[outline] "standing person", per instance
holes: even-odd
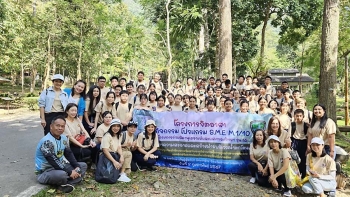
[[[268,158],[269,148],[265,143],[266,143],[266,135],[265,135],[263,130],[258,130],[254,132],[253,137],[253,141],[250,145],[249,151],[250,157],[251,162],[247,165],[251,173],[251,176],[250,183],[255,183],[256,181],[256,173],[260,173],[263,177],[268,175],[268,167],[267,162]]]
[[[298,165],[299,170],[302,175],[303,179],[306,175],[306,164],[305,166],[306,160],[307,140],[307,136],[308,124],[303,121],[304,115],[304,111],[301,109],[297,109],[294,113],[294,122],[291,123],[291,132],[292,148],[297,151],[301,161]]]
[[[311,123],[312,116],[312,112],[307,109],[306,106],[306,100],[302,98],[299,98],[294,101],[295,104],[296,102],[296,106],[295,110],[298,109],[300,109],[304,111],[304,117],[303,121],[309,124]],[[294,110],[293,115],[295,112]]]
[[[244,81],[245,83],[245,77],[242,75],[238,77],[238,83],[236,85],[237,90],[241,93],[243,89],[247,89],[245,87]]]
[[[289,111],[290,107],[289,103],[285,102],[282,102],[281,107],[280,115],[279,113],[277,116],[279,119],[280,120],[282,129],[285,130],[290,133],[291,129],[291,119]]]
[[[174,111],[183,111],[182,108],[181,102],[182,100],[182,96],[180,94],[176,94],[178,95],[175,95],[174,104],[175,105],[171,106],[171,110]]]
[[[157,94],[157,95],[161,95],[162,91],[164,90],[164,86],[162,82],[160,80],[160,75],[158,73],[154,74],[154,76],[153,81],[152,79],[150,83],[153,83],[155,86],[155,90]]]
[[[335,194],[337,184],[336,179],[336,167],[335,162],[330,156],[325,153],[324,148],[324,141],[320,138],[316,137],[311,139],[311,153],[307,155],[306,164],[307,171],[308,171],[310,176],[309,181],[302,186],[302,190],[307,194],[316,194],[322,197],[327,197],[327,195],[323,192],[327,191],[331,191]]]
[[[111,88],[110,86],[109,91],[114,91],[116,86],[118,85],[118,77],[117,76],[113,76],[110,78]]]
[[[266,76],[265,79],[264,84],[265,82],[266,88],[266,94],[268,94],[274,97],[276,93],[276,89],[273,87],[272,82],[272,78],[270,76]]]
[[[115,88],[114,93],[115,91],[115,100],[114,101],[115,103],[120,101],[120,93],[122,90],[123,89],[121,85],[117,85]]]
[[[101,100],[105,100],[106,96],[106,94],[111,90],[107,87],[106,86],[106,78],[104,76],[100,76],[99,78],[98,76],[98,80],[97,84],[99,87],[101,91]]]
[[[134,151],[133,156],[134,161],[142,168],[146,168],[151,171],[156,170],[155,166],[154,166],[157,160],[161,155],[160,151],[158,150],[159,146],[159,142],[157,133],[156,132],[156,125],[154,121],[155,120],[147,120],[146,123],[144,132],[139,133],[137,140],[137,147],[138,147],[136,151]]]
[[[134,101],[137,102],[135,101],[136,97],[136,93],[134,91],[134,87],[133,83],[127,83],[126,86],[127,90],[126,90],[128,94],[128,102],[132,104],[133,105],[134,105]]]
[[[188,76],[186,85],[184,85],[183,90],[186,95],[191,95],[189,96],[193,95],[193,92],[195,88],[193,85],[193,80],[190,76],[189,78]]]
[[[91,87],[90,88],[86,96],[85,103],[85,107],[83,123],[84,127],[89,133],[91,138],[93,139],[94,137],[95,136],[90,133],[91,130],[94,126],[96,114],[94,108],[95,110],[96,105],[100,102],[101,95],[100,88],[97,86],[95,85]]]
[[[78,80],[74,85],[72,88],[66,88],[63,90],[67,93],[68,97],[68,103],[73,103],[77,104],[78,108],[78,116],[81,121],[83,120],[83,118],[85,110],[85,106],[86,88],[86,82],[82,80]]]
[[[148,105],[148,98],[146,94],[140,94],[139,99],[140,97],[140,104],[134,107],[134,109],[145,110],[150,110],[149,106]]]
[[[260,88],[260,92],[259,90],[260,95],[259,93],[255,98],[257,101],[261,98],[265,98],[268,103],[272,98],[270,94],[268,94],[266,90],[267,90],[267,86],[265,85],[261,85]]]
[[[187,112],[198,112],[199,110],[198,111],[198,106],[196,105],[197,101],[197,98],[193,96],[190,96],[189,99],[189,106],[184,108],[184,111]]]
[[[227,98],[224,96],[222,96],[219,101],[220,105],[221,106],[217,107],[217,111],[220,112],[225,112],[225,102]]]
[[[275,112],[269,108],[267,107],[267,103],[268,103],[266,99],[264,97],[260,97],[258,101],[259,107],[258,111],[256,113],[260,115],[265,114],[271,114],[275,115]]]
[[[121,97],[120,102],[116,103],[115,106],[116,116],[121,122],[123,126],[123,130],[121,131],[125,131],[127,125],[132,118],[133,107],[132,104],[128,103],[128,92],[126,91],[121,91]]]
[[[106,111],[112,112],[111,113],[113,117],[116,117],[116,111],[114,106],[115,94],[114,92],[108,92],[106,96],[105,100],[101,100],[96,106],[94,110],[95,110],[96,113],[95,118],[94,128],[92,128],[91,132],[89,133],[94,134],[98,126],[102,124],[103,123],[103,119],[102,114]]]
[[[268,106],[268,108],[272,110],[274,113],[274,114],[279,115],[280,114],[280,110],[279,112],[277,108],[278,106],[277,101],[272,99],[271,101],[270,99],[270,101],[267,106]]]
[[[232,98],[233,105],[233,109],[235,112],[239,110],[240,108],[240,101],[241,101],[240,99],[241,95],[239,91],[238,90],[234,90],[236,91],[233,91],[233,100]]]
[[[169,111],[169,108],[165,106],[166,98],[164,95],[160,95],[157,99],[157,104],[156,111],[159,112]]]
[[[66,123],[64,133],[67,137],[69,140],[71,149],[77,161],[82,161],[91,156],[91,148],[94,148],[96,144],[90,138],[88,133],[84,128],[81,122],[77,117],[77,112],[78,106],[74,103],[69,103],[66,108],[65,113],[66,119],[65,117]],[[79,142],[76,138],[77,135],[82,135],[86,136],[87,144],[84,144],[85,140],[83,143]]]
[[[223,73],[221,77],[221,80],[222,88],[225,88],[224,85],[226,81],[227,79],[228,81],[228,75],[225,73]]]
[[[220,99],[222,96],[222,90],[221,86],[217,86],[215,89],[215,96],[214,96],[216,100],[216,108],[220,107]]]
[[[226,98],[226,100],[224,102],[225,111],[223,112],[234,112],[233,109],[233,104],[231,99]]]
[[[330,157],[334,159],[336,154],[335,153],[335,143],[336,125],[334,121],[327,116],[326,110],[324,106],[320,104],[316,104],[313,108],[313,115],[309,130],[308,131],[308,143],[307,150],[308,154],[311,150],[310,148],[311,140],[312,138],[317,137],[322,138],[324,142],[324,146],[326,153],[331,156]]]
[[[229,97],[230,97],[230,92],[234,90],[236,90],[236,88],[232,85],[230,80],[228,79],[226,80],[225,81],[224,86],[222,91],[224,95],[224,96]]]
[[[143,85],[145,88],[146,89],[147,89],[149,85],[147,81],[145,80],[144,79],[144,73],[143,71],[139,71],[137,75],[137,81],[135,83],[135,92],[136,90],[139,86],[139,85]]]
[[[156,87],[155,84],[151,83],[150,84],[147,90],[147,93],[148,97],[151,92],[155,92]]]
[[[216,86],[215,82],[215,78],[214,77],[210,77],[209,79],[209,83],[206,89],[208,90],[209,88],[213,88],[213,90]]]
[[[278,103],[278,107],[279,109],[282,102],[284,100],[283,96],[284,97],[283,93],[281,89],[277,89],[276,92],[276,97],[274,99]]]
[[[157,97],[157,93],[154,91],[153,91],[149,93],[149,100],[147,106],[148,104],[149,108],[153,110],[154,112],[156,109],[157,103],[156,101]]]
[[[176,80],[175,85],[174,83],[174,87],[172,87],[171,92],[171,93],[175,94],[179,94],[181,89],[181,81],[180,80]]]
[[[292,92],[289,88],[288,82],[287,81],[283,81],[281,84],[281,91],[283,92],[288,91],[291,96],[292,94]]]
[[[206,100],[206,108],[202,111],[211,112],[215,112],[216,110],[215,105],[215,101],[211,99],[210,98],[207,102]]]
[[[255,92],[252,90],[248,90],[250,91],[246,91],[246,99],[249,103],[249,109],[250,113],[256,113],[256,111],[257,111],[259,107],[258,103],[255,99]]]
[[[246,79],[245,91],[246,90],[248,91],[252,90],[253,91],[257,88],[256,84],[253,84],[252,77],[251,76],[247,76]]]
[[[268,127],[266,131],[267,136],[273,136],[271,135],[277,136],[282,147],[286,148],[290,148],[291,146],[291,139],[290,132],[286,132],[288,131],[282,129],[281,124],[278,118],[276,117],[271,117],[268,123]]]
[[[71,193],[74,189],[74,185],[82,181],[86,171],[87,167],[86,163],[81,162],[77,162],[69,146],[69,141],[65,135],[63,135],[66,123],[64,117],[60,116],[55,116],[52,120],[50,126],[50,130],[48,134],[41,139],[36,148],[35,157],[35,164],[37,177],[37,181],[42,184],[46,184],[51,185],[58,186],[58,190],[59,190],[65,193]]]
[[[282,103],[288,103],[290,107],[289,106],[289,111],[287,112],[291,113],[293,110],[293,106],[295,110],[294,103],[294,101],[291,97],[289,91],[290,90],[285,90],[283,93],[284,97],[281,104],[282,106]]]
[[[271,150],[269,151],[268,156],[268,163],[270,175],[269,180],[273,187],[282,191],[282,185],[284,188],[283,192],[284,191],[283,195],[286,196],[292,196],[290,190],[287,186],[286,180],[285,173],[288,168],[291,157],[287,149],[282,148],[281,142],[279,138],[280,137],[274,136],[276,135],[271,135],[268,140],[268,144]]]
[[[126,90],[126,85],[127,83],[126,80],[127,82],[126,78],[122,77],[124,78],[121,78],[119,83],[122,88],[122,90]]]
[[[242,100],[240,103],[240,108],[235,112],[244,113],[249,113],[249,102],[246,100]]]
[[[174,102],[175,102],[174,98],[174,94],[170,93],[169,93],[167,97],[168,103],[166,106],[168,106],[166,107],[170,109],[173,105],[174,107]]]
[[[134,135],[136,131],[138,124],[138,123],[134,121],[130,121],[128,124],[126,132],[122,132],[120,137],[121,139],[121,145],[124,158],[124,162],[122,166],[121,173],[121,175],[125,174],[125,176],[131,172],[132,152],[136,150],[138,148],[137,146],[137,142]],[[130,182],[130,178],[125,180],[129,180]]]
[[[122,152],[120,134],[123,126],[122,125],[119,119],[113,119],[110,127],[106,133],[102,138],[101,145],[101,149],[106,158],[110,160],[115,168],[120,171],[124,162],[124,157]],[[119,177],[118,181],[124,182],[128,182],[131,180],[124,174]],[[116,160],[112,157],[111,152],[116,153],[118,154],[119,158]]]
[[[52,81],[53,85],[45,90],[42,91],[38,100],[38,104],[40,109],[40,114],[41,124],[44,129],[44,135],[45,135],[50,132],[50,124],[54,117],[59,116],[64,116],[64,111],[68,103],[68,97],[67,93],[62,90],[61,88],[64,82],[64,77],[60,74],[56,74],[52,77]]]
[[[137,93],[132,100],[131,103],[132,105],[133,103],[134,107],[139,105],[141,104],[140,95],[145,94],[146,90],[145,86],[142,84],[140,84],[137,88]],[[120,101],[119,99],[118,103]]]

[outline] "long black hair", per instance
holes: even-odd
[[[115,124],[117,125],[113,125],[109,127],[108,131],[107,131],[113,138],[116,134],[118,140],[122,131],[122,129],[120,125],[119,124]],[[112,127],[114,126],[118,125],[116,126],[119,126],[119,131],[116,133],[115,134],[112,130]]]
[[[74,95],[74,86],[81,82],[82,83],[84,84],[84,88],[82,92],[80,94],[81,97],[84,98],[86,97],[86,86],[87,86],[86,82],[82,80],[79,80],[75,82],[71,90],[71,93],[73,97]]]
[[[94,114],[94,107],[96,106],[93,106],[93,100],[95,99],[93,95],[94,88],[95,89],[97,88],[99,92],[99,94],[96,98],[96,104],[98,104],[100,100],[101,95],[101,91],[99,87],[96,85],[92,85],[94,86],[91,86],[86,96],[86,98],[89,98],[90,100],[89,108],[89,112],[90,114]]]
[[[151,139],[154,140],[156,136],[156,130],[156,126],[155,126],[152,124],[155,128],[155,129],[152,133],[152,135]],[[149,139],[149,138],[148,134],[147,129],[150,125],[146,126],[145,127],[145,138],[148,139]]]
[[[321,104],[316,104],[313,108],[313,114],[311,122],[311,129],[315,124],[315,123],[317,120],[316,115],[315,117],[314,111],[315,107],[319,106],[324,110],[324,114],[320,121],[319,127],[322,129],[325,127],[328,117],[327,115],[325,106],[324,106]]]

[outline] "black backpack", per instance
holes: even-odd
[[[291,125],[291,136],[293,139],[293,136],[296,130],[296,122],[292,122]],[[304,128],[304,133],[306,137],[307,135],[308,126],[307,123],[304,122],[304,126],[303,124]]]

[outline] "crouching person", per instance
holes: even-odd
[[[336,181],[336,168],[335,161],[328,155],[326,153],[324,149],[324,141],[318,137],[314,137],[311,141],[311,153],[307,154],[306,165],[307,171],[309,175],[309,182],[305,183],[302,187],[303,191],[308,194],[316,194],[322,197],[326,197],[325,192],[330,192],[334,197],[337,184]]]
[[[105,157],[111,161],[116,169],[119,171],[121,171],[124,162],[124,158],[121,146],[121,140],[120,136],[123,126],[120,120],[118,119],[113,119],[107,132],[103,135],[101,143],[101,148]],[[118,181],[125,182],[129,182],[130,180],[125,174],[120,174]],[[118,154],[119,158],[115,159],[109,152],[113,152]],[[98,165],[97,168],[99,167]]]
[[[158,150],[157,150],[159,146],[158,136],[155,130],[156,130],[156,125],[154,120],[147,120],[145,127],[145,131],[140,133],[139,134],[137,140],[137,147],[138,147],[136,151],[134,151],[133,158],[134,160],[138,165],[141,169],[156,170],[155,165],[156,161],[161,155],[160,151]]]
[[[85,174],[87,167],[86,163],[81,162],[77,162],[74,155],[69,147],[69,141],[63,133],[65,129],[66,122],[64,117],[58,116],[53,118],[50,127],[50,132],[45,136],[41,139],[36,149],[35,158],[35,163],[36,169],[37,179],[39,183],[57,186],[59,190],[65,193],[71,193],[74,189],[74,185],[80,182],[83,178]]]
[[[124,158],[124,162],[122,166],[121,173],[121,180],[122,178],[124,182],[129,182],[131,181],[127,176],[126,174],[129,174],[131,171],[132,155],[132,151],[135,151],[137,148],[136,140],[134,140],[134,134],[138,125],[137,122],[131,121],[130,121],[127,126],[127,131],[121,133],[121,145]]]

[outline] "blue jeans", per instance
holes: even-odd
[[[334,191],[336,190],[336,186],[337,184],[335,180],[324,180],[317,178],[310,177],[308,182],[303,185],[302,188],[303,191],[308,194],[320,194],[324,192],[325,191]]]

